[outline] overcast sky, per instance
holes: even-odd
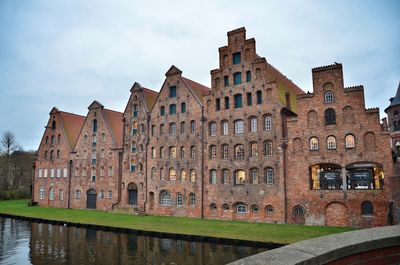
[[[129,97],[131,85],[136,81],[145,86],[159,91],[169,67],[173,64],[182,70],[184,76],[210,86],[210,70],[218,67],[218,48],[227,44],[227,31],[244,26],[247,30],[247,38],[256,38],[257,52],[305,91],[312,91],[311,68],[338,62],[343,63],[345,86],[364,84],[367,107],[380,107],[382,113],[389,103],[388,99],[395,94],[400,78],[400,1],[306,1],[108,1],[79,1],[63,0],[30,1],[0,0],[0,133],[11,129],[24,149],[37,149],[52,107],[56,106],[61,110],[86,115],[89,104],[96,99],[108,108],[123,111]]]

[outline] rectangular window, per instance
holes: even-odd
[[[248,71],[246,73],[246,82],[250,82],[251,80],[251,73],[252,72]]]
[[[193,145],[191,148],[191,158],[195,158],[196,156],[196,149]]]
[[[236,72],[238,73],[234,73],[233,78],[234,76],[234,85],[238,85],[242,83],[241,74],[241,72]]]
[[[229,109],[229,97],[225,97],[224,100],[225,109]]]
[[[234,96],[234,105],[235,109],[240,108],[242,108],[242,94],[237,94],[235,95]]]
[[[229,77],[228,76],[224,76],[224,85],[225,87],[229,86]]]
[[[64,178],[68,177],[68,172],[67,168],[64,168],[63,172],[64,170],[63,175],[63,177],[66,177]]]
[[[60,178],[61,176],[61,168],[57,168],[57,178]]]
[[[43,174],[43,169],[38,169],[38,178],[42,178]]]
[[[181,113],[186,113],[186,104],[187,103],[183,102],[181,104]]]
[[[181,122],[181,126],[180,131],[181,134],[184,134],[186,130],[186,127],[185,122]]]
[[[237,120],[239,121],[235,121],[234,125],[235,129],[235,134],[240,134],[244,133],[244,121],[242,120]]]
[[[96,154],[92,154],[91,163],[92,165],[96,165],[97,163]]]
[[[220,98],[217,98],[216,101],[216,111],[220,111]]]
[[[177,95],[177,91],[176,86],[171,86],[169,89],[169,95],[171,98],[175,98]]]
[[[54,178],[55,176],[55,170],[53,167],[51,170],[51,176],[49,177]]]
[[[232,60],[234,65],[236,64],[240,64],[241,62],[241,56],[240,52],[238,52],[233,54],[232,55]]]
[[[247,104],[248,106],[252,106],[252,92],[251,94],[250,92],[246,94],[247,98]]]
[[[262,92],[261,91],[257,91],[256,94],[257,100],[257,104],[262,104]]]
[[[44,187],[40,187],[39,194],[40,192],[40,199],[44,199],[45,195],[45,192]]]

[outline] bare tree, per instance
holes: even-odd
[[[20,148],[16,141],[15,136],[11,131],[5,131],[0,141],[0,152],[1,156],[0,167],[0,176],[1,180],[0,182],[2,186],[1,188],[7,191],[11,185],[12,187],[15,180],[15,175],[13,171],[13,164],[11,160],[11,156],[14,152],[19,150]]]

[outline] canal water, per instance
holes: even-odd
[[[0,217],[0,265],[23,265],[27,264],[42,265],[74,264],[78,265],[93,264],[99,265],[104,264],[141,264],[145,265],[190,264],[225,264],[267,250],[266,248],[259,248],[243,246],[234,246],[210,243],[191,242],[182,240],[170,239],[144,236],[126,233],[119,233],[97,230],[32,222]]]

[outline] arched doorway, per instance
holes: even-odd
[[[335,202],[328,204],[325,210],[325,224],[328,226],[332,226],[347,227],[348,225],[348,211],[346,206],[341,203]]]
[[[303,207],[299,205],[298,205],[293,208],[292,217],[293,215],[293,222],[296,224],[305,224],[305,211]]]
[[[138,191],[137,185],[135,183],[131,182],[132,183],[129,183],[127,188],[128,190],[128,204],[133,205],[137,205]]]
[[[96,204],[97,194],[95,190],[91,189],[89,190],[88,190],[86,194],[87,194],[86,208],[91,209],[96,209]]]

